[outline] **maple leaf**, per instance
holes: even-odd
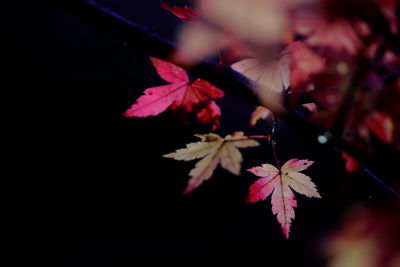
[[[250,125],[253,126],[255,126],[260,119],[267,119],[272,113],[270,110],[264,107],[260,106],[258,106],[252,114],[251,117]]]
[[[373,133],[382,141],[388,144],[392,143],[393,141],[394,129],[394,123],[390,115],[386,114],[387,113],[375,111],[370,114],[366,119],[366,124],[369,130]]]
[[[277,219],[281,226],[284,236],[288,239],[292,220],[295,216],[294,207],[297,207],[297,202],[291,189],[308,197],[314,197],[319,198],[321,197],[318,192],[315,185],[311,180],[311,178],[299,172],[313,165],[314,161],[305,160],[291,159],[284,164],[280,170],[270,164],[266,164],[248,169],[252,173],[263,178],[261,178],[251,185],[249,189],[248,202],[251,203],[265,200],[272,192],[272,197],[271,201],[273,214],[277,215]]]
[[[196,20],[198,16],[198,15],[197,11],[191,8],[186,6],[184,7],[172,7],[165,3],[161,3],[161,6],[165,9],[169,11],[179,18],[186,22],[192,22]]]
[[[314,113],[318,111],[318,108],[316,104],[314,103],[305,103],[307,104],[302,104],[302,107],[306,108],[309,112]]]
[[[215,130],[216,128],[219,124],[220,120],[219,119],[221,115],[221,111],[219,107],[215,102],[215,101],[210,100],[196,115],[199,120],[205,125],[210,124],[212,124],[212,130]]]
[[[321,73],[325,68],[325,64],[322,58],[305,45],[303,42],[297,41],[289,45],[287,49],[289,51],[289,55],[291,59],[290,63],[290,67],[291,73],[290,82],[292,89],[309,82],[311,76],[317,74]]]
[[[190,179],[184,193],[187,194],[191,192],[205,181],[212,177],[214,171],[219,164],[225,169],[235,175],[240,175],[241,163],[243,159],[239,148],[255,147],[260,145],[258,142],[250,137],[245,136],[243,132],[236,132],[223,138],[216,134],[215,133],[194,135],[202,140],[200,142],[186,144],[186,148],[176,150],[176,152],[164,155],[163,157],[170,158],[177,160],[190,161],[196,159],[201,159],[189,173]]]
[[[269,89],[277,92],[281,92],[289,88],[290,84],[290,63],[291,61],[287,50],[284,50],[277,58],[277,59],[271,62],[265,63],[258,59],[254,58],[248,58],[235,63],[231,65],[232,69],[242,74],[248,78]]]
[[[352,173],[358,170],[361,166],[361,164],[357,160],[347,153],[346,152],[342,152],[341,154],[345,162],[345,168],[347,172]]]
[[[308,82],[311,76],[320,73],[324,70],[325,66],[323,59],[309,48],[302,41],[298,41],[290,44],[282,51],[274,61],[265,63],[255,58],[248,58],[233,64],[231,66],[234,70],[240,72],[248,78],[268,88],[277,92],[281,92],[289,88],[289,86],[296,87]]]
[[[213,124],[213,129],[215,129],[219,122],[219,117],[221,113],[218,106],[210,99],[220,98],[225,95],[221,90],[202,79],[197,79],[191,83],[187,74],[183,69],[176,65],[156,58],[149,57],[159,76],[170,84],[149,88],[144,91],[144,95],[140,96],[135,103],[123,114],[127,117],[142,117],[155,116],[170,108],[176,110],[183,108],[186,112],[195,111],[202,123],[209,124]]]
[[[325,62],[319,55],[315,53],[301,41],[296,41],[287,46],[279,55],[276,59],[271,62],[264,62],[255,58],[247,58],[231,65],[232,69],[241,73],[245,76],[266,88],[280,93],[290,89],[292,103],[295,103],[300,92],[305,91],[313,90],[314,86],[311,82],[312,76],[321,73],[325,68]],[[261,110],[256,110],[254,120],[252,120],[251,125],[256,123],[261,117],[256,117],[262,114]],[[317,111],[314,102],[304,106],[312,112]],[[263,97],[262,92],[267,92],[260,87],[260,97]]]

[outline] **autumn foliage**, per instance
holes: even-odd
[[[299,112],[311,123],[323,128],[329,133],[368,157],[375,155],[376,142],[389,151],[400,150],[400,45],[398,1],[371,1],[291,0],[198,0],[194,5],[177,7],[162,3],[164,9],[183,21],[178,40],[178,49],[166,60],[150,57],[157,74],[168,83],[161,86],[147,88],[125,113],[126,117],[142,117],[155,116],[165,111],[193,113],[202,124],[209,125],[212,131],[216,131],[220,121],[221,111],[215,100],[224,97],[224,92],[204,79],[190,79],[183,67],[194,66],[201,61],[207,60],[228,66],[248,79],[261,105],[255,108],[249,122],[253,127],[260,120],[270,117],[276,122],[282,113]],[[275,146],[279,140],[279,134],[266,132],[256,136],[247,136],[241,131],[222,137],[216,133],[196,134],[200,140],[163,157],[185,161],[198,160],[189,174],[190,178],[184,194],[188,194],[212,177],[218,165],[234,175],[240,175],[243,158],[240,149],[259,146],[257,139],[268,139],[276,161],[247,170],[260,178],[249,187],[248,202],[264,201],[271,194],[272,211],[281,225],[284,236],[288,239],[292,220],[295,218],[294,207],[298,206],[293,191],[308,197],[321,198],[311,178],[301,172],[312,165],[315,161],[291,159],[280,168]],[[347,171],[353,172],[367,163],[348,151],[341,151]],[[276,109],[277,103],[285,108]]]

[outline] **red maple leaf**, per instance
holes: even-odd
[[[300,86],[310,82],[310,76],[318,74],[323,72],[325,68],[325,64],[323,59],[304,44],[303,42],[297,41],[289,45],[287,49],[289,51],[289,55],[291,59],[290,63],[290,67],[291,73],[290,82],[292,89]]]
[[[125,112],[124,116],[129,117],[142,117],[155,116],[170,108],[173,110],[183,109],[187,112],[195,111],[201,122],[205,124],[212,124],[214,130],[219,123],[219,118],[221,114],[218,106],[210,99],[220,98],[224,96],[224,92],[202,79],[197,79],[191,82],[187,74],[183,69],[176,65],[156,58],[149,57],[156,69],[159,76],[170,84],[149,88],[144,91],[144,95],[140,96],[135,103]]]
[[[295,208],[297,206],[297,202],[292,191],[293,190],[308,197],[314,197],[319,198],[321,197],[318,192],[315,185],[311,180],[311,178],[299,172],[304,170],[313,164],[313,161],[305,160],[291,159],[284,164],[280,170],[269,164],[265,164],[247,170],[256,175],[262,177],[249,187],[248,203],[251,203],[265,200],[272,192],[272,197],[271,201],[273,214],[277,216],[278,221],[281,225],[282,230],[285,237],[288,239],[291,225],[291,220],[295,218],[294,206]]]
[[[393,140],[394,126],[395,128],[394,123],[390,115],[386,114],[387,113],[375,111],[370,114],[366,117],[366,124],[369,130],[373,133],[382,141],[388,144],[391,144]]]
[[[361,166],[361,165],[357,160],[347,153],[346,152],[342,152],[341,154],[345,162],[345,168],[347,172],[352,173],[358,170]]]
[[[161,6],[172,13],[177,17],[181,19],[186,22],[192,22],[197,19],[198,15],[197,11],[191,8],[186,6],[184,7],[172,7],[165,3],[161,3]]]
[[[212,124],[212,130],[216,130],[215,129],[219,124],[219,119],[221,115],[221,111],[218,105],[212,100],[211,100],[205,104],[202,109],[199,110],[196,114],[197,118],[200,120],[203,125]]]

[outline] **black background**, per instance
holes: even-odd
[[[36,203],[29,208],[31,221],[37,221],[45,227],[56,222],[57,249],[62,253],[64,266],[291,266],[325,266],[326,259],[322,253],[325,240],[335,229],[344,214],[350,213],[360,205],[381,205],[390,195],[369,178],[362,175],[349,176],[343,170],[343,163],[338,155],[328,154],[310,145],[305,139],[281,124],[279,129],[278,152],[283,162],[291,158],[304,158],[317,161],[306,172],[315,181],[323,199],[310,199],[297,195],[298,205],[290,239],[284,240],[278,223],[272,213],[269,201],[253,204],[245,204],[248,186],[257,178],[246,171],[238,178],[219,168],[213,177],[188,196],[182,196],[193,162],[178,162],[161,156],[196,140],[193,135],[197,133],[206,133],[210,130],[195,123],[186,125],[167,112],[159,116],[142,119],[127,119],[121,115],[146,88],[164,83],[156,74],[147,57],[129,50],[119,41],[44,1],[27,1],[26,5],[19,7],[17,21],[10,27],[14,35],[11,37],[13,65],[17,75],[11,77],[23,101],[14,108],[20,119],[18,137],[24,151],[17,156],[25,175],[15,179],[28,184],[29,201]],[[163,36],[174,39],[181,22],[168,12],[160,8],[158,0],[146,1],[102,0],[107,6],[138,23],[151,26]],[[223,113],[221,125],[216,132],[222,135],[241,130],[249,134],[269,134],[270,122],[260,124],[253,129],[247,125],[253,108],[239,98],[228,96],[219,102]],[[245,160],[242,169],[273,161],[269,145],[265,143],[262,147],[243,150]]]

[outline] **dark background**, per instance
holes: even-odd
[[[272,214],[269,200],[255,204],[245,204],[248,186],[257,178],[246,171],[238,178],[219,168],[213,177],[190,195],[182,197],[193,162],[178,162],[161,156],[196,140],[192,135],[211,131],[195,122],[187,126],[167,111],[160,116],[143,119],[125,118],[121,115],[135,100],[145,88],[163,84],[145,55],[136,54],[108,35],[44,1],[26,1],[18,10],[16,22],[9,26],[13,34],[10,39],[13,49],[10,54],[16,75],[11,77],[18,93],[23,101],[14,107],[15,113],[19,115],[17,136],[23,149],[16,160],[25,163],[17,169],[24,171],[24,177],[16,177],[17,181],[28,185],[29,197],[27,204],[31,221],[36,221],[45,227],[56,224],[55,237],[58,241],[56,247],[63,255],[63,266],[294,266],[324,266],[326,259],[322,253],[325,240],[336,228],[342,217],[361,205],[382,205],[391,195],[369,178],[361,174],[350,176],[344,172],[342,159],[337,155],[318,150],[305,139],[282,124],[279,129],[278,151],[282,161],[298,157],[317,161],[306,172],[316,184],[323,199],[310,199],[296,194],[298,205],[290,239],[284,240],[278,223]],[[163,36],[174,39],[181,22],[159,6],[159,0],[138,1],[118,0],[103,1],[107,6],[138,23],[151,26]],[[216,132],[222,135],[241,130],[249,134],[269,134],[270,122],[260,124],[254,128],[247,126],[253,108],[237,97],[228,96],[219,102],[223,113],[221,125]],[[273,161],[269,145],[265,143],[262,147],[243,150],[245,160],[242,169]],[[170,2],[181,4],[185,1]]]

